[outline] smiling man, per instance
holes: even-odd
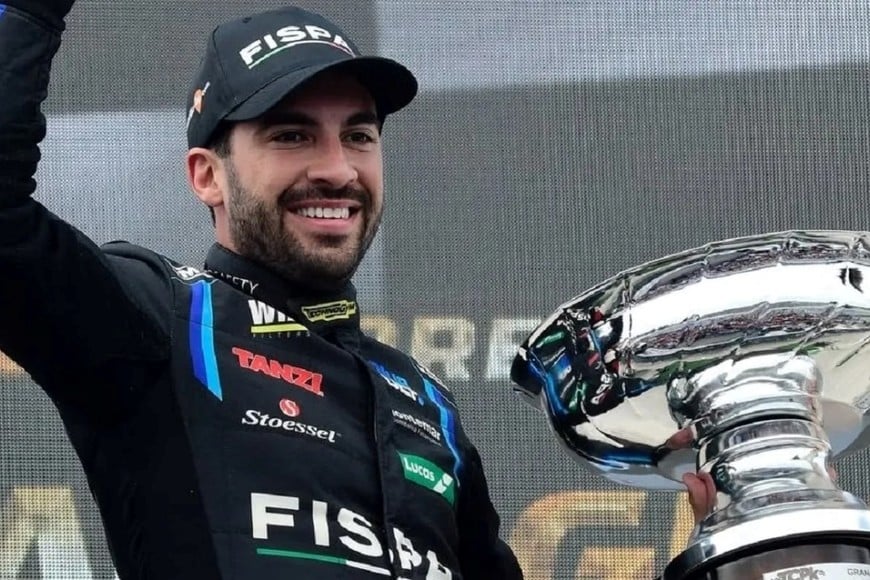
[[[378,108],[367,89],[347,72],[324,71],[305,82],[275,106],[251,120],[239,121],[226,129],[211,148],[193,147],[188,154],[189,179],[199,198],[214,211],[217,243],[236,253],[267,266],[293,284],[331,291],[349,280],[376,234],[383,205],[383,169]]]
[[[465,435],[451,392],[413,359],[362,334],[352,277],[378,229],[384,199],[381,130],[385,118],[411,102],[418,88],[412,73],[393,60],[364,56],[336,25],[315,14],[289,7],[219,25],[208,39],[201,70],[189,94],[187,174],[193,192],[213,212],[216,240],[202,268],[190,267],[125,242],[98,246],[31,198],[45,121],[39,110],[71,0],[8,0],[0,8],[0,261],[5,273],[0,289],[0,348],[26,369],[55,402],[82,463],[101,513],[117,571],[122,580],[331,578],[516,579],[522,576],[513,554],[501,540],[478,453]]]

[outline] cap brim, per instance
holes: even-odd
[[[417,93],[418,85],[415,77],[408,69],[399,63],[390,59],[379,57],[356,57],[301,69],[277,78],[259,90],[228,113],[223,119],[235,121],[251,120],[265,113],[308,80],[317,75],[326,71],[342,71],[351,75],[368,90],[376,104],[378,114],[383,117],[401,109],[410,103]]]

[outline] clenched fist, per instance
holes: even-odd
[[[63,29],[64,25],[63,21],[65,17],[69,12],[76,0],[3,0],[2,3],[38,18],[44,22],[58,29]]]

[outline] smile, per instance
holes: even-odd
[[[349,219],[351,212],[350,208],[346,207],[305,207],[294,210],[294,213],[303,217],[325,219]]]

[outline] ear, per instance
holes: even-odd
[[[196,147],[190,149],[186,156],[187,176],[189,185],[199,200],[212,209],[222,206],[224,202],[225,185],[224,172],[224,161],[211,149]]]

